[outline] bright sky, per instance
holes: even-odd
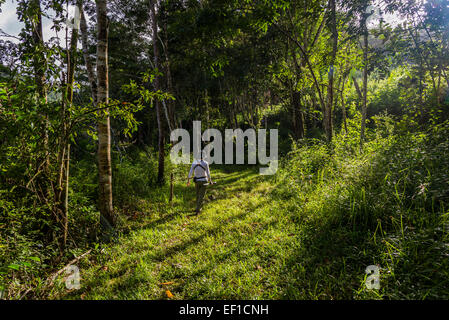
[[[20,32],[23,26],[23,24],[19,22],[17,17],[16,10],[17,3],[14,3],[13,0],[6,0],[6,2],[0,7],[2,11],[0,14],[0,29],[8,34],[13,36],[17,36]],[[44,40],[47,41],[52,37],[56,36],[55,30],[51,30],[53,23],[53,21],[45,17],[43,19],[43,30]],[[0,39],[6,40],[7,39],[15,42],[19,41],[13,38],[8,38],[0,36]],[[72,18],[74,15],[74,6],[68,10],[70,15]],[[45,12],[51,16],[54,13],[50,11],[51,12]]]

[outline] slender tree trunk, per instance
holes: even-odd
[[[46,80],[45,76],[46,64],[46,60],[44,50],[45,46],[43,38],[41,0],[31,0],[30,3],[33,9],[33,13],[30,19],[31,19],[32,31],[31,30],[33,46],[37,52],[33,56],[32,64],[33,62],[34,75],[38,96],[39,96],[40,116],[42,120],[42,139],[40,139],[40,145],[39,149],[43,150],[44,154],[37,161],[36,167],[38,172],[42,168],[43,175],[37,179],[37,183],[42,191],[42,196],[46,197],[50,196],[51,189],[48,182],[50,173],[49,140],[48,129],[49,131],[49,122],[47,112],[44,108],[47,104],[47,91],[45,85]],[[59,220],[57,216],[55,220]]]
[[[204,92],[204,97],[203,102],[204,100],[204,106],[206,117],[206,127],[209,127],[210,119],[209,108],[210,110],[209,101],[208,89],[206,88]]]
[[[63,218],[64,230],[63,241],[64,247],[66,246],[68,233],[68,224],[69,202],[69,191],[70,163],[70,151],[71,147],[69,143],[67,146],[66,156],[65,167],[65,173],[64,178],[65,182],[63,194],[63,207],[62,205],[63,213]]]
[[[88,42],[88,31],[87,24],[83,8],[84,7],[80,6],[80,11],[81,17],[80,26],[82,45],[83,54],[86,67],[87,71],[88,79],[90,84],[91,90],[91,94],[94,105],[96,104],[97,96],[97,84],[96,75],[93,69],[92,61],[89,56],[89,50],[88,52],[89,47]]]
[[[437,91],[436,84],[435,76],[434,73],[433,68],[430,64],[428,60],[428,59],[425,58],[421,48],[418,41],[419,41],[419,37],[418,28],[416,28],[416,38],[413,34],[412,30],[409,30],[410,35],[414,43],[419,55],[421,63],[421,65],[425,63],[426,64],[429,71],[430,76],[431,76],[433,87],[435,92]]]
[[[237,129],[238,127],[238,111],[237,107],[238,101],[237,99],[234,99],[233,105],[233,109],[234,125],[234,129]]]
[[[168,93],[174,95],[173,84],[171,72],[170,58],[169,55],[168,39],[167,24],[165,20],[164,27],[164,41],[165,53],[166,71],[167,85]],[[167,103],[169,117],[171,126],[173,129],[176,128],[175,111],[175,101],[171,100],[168,100]]]
[[[293,113],[293,123],[295,135],[297,139],[303,139],[305,136],[305,124],[304,117],[301,106],[301,93],[296,91],[296,89],[292,82],[290,85],[291,89],[291,94]],[[301,79],[302,75],[302,71],[297,59],[295,50],[291,46],[291,55],[295,66],[296,74],[296,79]],[[287,50],[289,52],[290,42],[287,38]]]
[[[305,135],[305,131],[304,118],[301,108],[301,93],[293,89],[291,93],[292,99],[292,107],[293,111],[292,115],[294,119],[293,120],[294,129],[295,133],[295,137],[298,139],[303,139]]]
[[[170,179],[170,188],[169,203],[171,204],[173,203],[174,191],[174,174],[175,173],[171,172]]]
[[[287,32],[281,28],[276,24],[274,24],[275,27],[296,45],[299,49],[301,53],[302,57],[302,64],[308,68],[312,77],[314,85],[318,92],[319,102],[323,112],[324,112],[326,104],[322,88],[321,89],[312,64],[310,60],[308,52],[298,40],[294,38]],[[316,38],[321,32],[322,28],[321,26],[317,33]],[[311,47],[311,48],[315,45],[315,40]]]
[[[354,76],[352,78],[354,86],[358,95],[360,100],[363,100],[363,95],[357,80]]]
[[[423,22],[422,25],[425,31],[431,42],[434,47],[438,47],[438,45],[434,43],[433,37],[429,29],[422,19],[422,17],[420,17],[421,22]],[[446,81],[448,87],[449,89],[449,78],[446,73],[445,68],[440,65],[442,64],[438,65],[443,68],[441,70]],[[438,57],[439,61],[440,59],[444,60],[444,55],[443,57],[439,54],[438,53]]]
[[[46,62],[45,57],[43,52],[44,46],[43,36],[41,4],[40,0],[34,0],[34,4],[36,11],[36,20],[32,23],[33,25],[32,36],[35,48],[41,51],[34,57],[34,66],[35,80],[39,96],[44,102],[46,105],[47,101],[47,91],[45,87],[45,72]],[[43,140],[44,149],[47,154],[45,158],[46,165],[45,166],[46,172],[48,173],[49,162],[48,151],[48,116],[45,114],[43,114],[44,129],[44,133]]]
[[[346,107],[345,103],[344,94],[344,90],[347,77],[347,73],[345,76],[343,76],[341,81],[342,83],[341,91],[340,92],[341,102],[343,122],[344,127],[346,135],[348,134],[347,121]]]
[[[41,98],[47,99],[46,97],[47,95],[45,87],[45,72],[44,74],[45,66],[45,57],[42,51],[44,46],[42,26],[42,17],[41,4],[40,0],[34,0],[34,4],[36,11],[35,21],[32,22],[33,27],[32,34],[33,42],[36,48],[42,50],[38,54],[34,56],[34,65],[35,81],[37,85],[38,92]]]
[[[111,148],[111,132],[109,110],[105,109],[105,113],[98,123],[98,154],[99,176],[99,207],[100,213],[107,221],[111,226],[115,226],[115,219],[113,211],[112,196],[112,181]],[[108,105],[109,101],[108,66],[108,34],[109,22],[107,16],[107,0],[96,0],[97,22],[97,105]]]
[[[299,139],[298,129],[296,113],[295,101],[294,93],[294,89],[292,85],[290,83],[291,88],[290,97],[291,100],[292,118],[293,132],[296,139]]]
[[[364,59],[363,82],[363,93],[362,116],[361,130],[360,145],[360,149],[362,150],[365,139],[366,120],[367,116],[367,96],[368,74],[368,45],[369,47],[368,38],[369,34],[368,29],[365,22],[364,33]]]
[[[324,122],[324,127],[327,141],[330,142],[332,141],[333,131],[333,123],[332,114],[334,98],[334,83],[335,65],[336,57],[338,49],[338,34],[336,18],[336,5],[335,0],[330,0],[331,18],[330,26],[332,31],[333,48],[331,58],[330,69],[328,75],[328,86],[327,103],[325,107],[323,120]]]
[[[159,184],[164,184],[165,158],[165,140],[164,125],[162,119],[160,103],[157,98],[155,100],[156,112],[158,127],[158,135],[159,133],[158,142],[159,153],[158,166],[158,176],[157,180]],[[150,12],[152,23],[153,34],[152,35],[153,42],[154,60],[154,67],[158,70],[160,70],[159,65],[159,51],[157,43],[158,35],[158,26],[156,12],[156,5],[155,0],[150,0]],[[154,86],[156,91],[160,90],[160,82],[159,75],[156,75],[154,81]]]
[[[76,58],[78,39],[79,33],[77,29],[73,29],[70,42],[70,47],[67,53],[67,66],[66,95],[63,104],[62,113],[61,117],[63,121],[59,155],[58,157],[60,162],[60,173],[57,196],[57,201],[61,215],[61,219],[63,226],[63,247],[66,246],[68,231],[68,199],[69,177],[70,155],[69,132],[70,114],[67,109],[71,107],[73,102],[73,93],[74,77],[76,65]],[[78,0],[77,4],[78,8],[82,6],[82,1]]]

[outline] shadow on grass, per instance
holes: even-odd
[[[165,261],[182,252],[186,251],[191,247],[199,245],[204,239],[212,234],[218,233],[224,230],[228,226],[233,224],[238,221],[244,219],[249,214],[259,207],[255,207],[238,214],[232,216],[223,221],[216,227],[206,229],[199,235],[167,248],[161,249],[157,252],[148,253],[141,258],[148,263],[160,263]],[[141,285],[141,281],[137,279],[135,272],[132,268],[132,263],[127,269],[123,269],[114,274],[114,278],[120,278],[119,283],[113,285],[112,291],[122,298],[128,296],[133,297],[139,285]],[[86,284],[86,289],[83,293],[89,293],[90,290],[96,286],[96,279]],[[194,274],[194,277],[200,277],[202,271],[199,271]],[[225,255],[221,261],[225,261],[229,255]],[[205,261],[208,259],[204,256]],[[205,268],[203,272],[207,271]]]
[[[229,251],[223,254],[218,257],[214,257],[213,261],[209,263],[205,262],[203,267],[192,273],[183,279],[181,279],[181,283],[173,288],[175,293],[176,292],[184,293],[188,299],[233,299],[237,300],[248,299],[248,297],[228,293],[215,295],[211,295],[205,288],[203,292],[192,292],[190,291],[186,292],[190,286],[196,284],[205,275],[210,273],[224,264],[229,264],[230,259],[240,256],[242,251],[244,251],[247,247],[246,245],[238,244],[233,244],[233,247],[229,249]],[[274,221],[269,223],[265,223],[260,226],[263,230],[275,226],[280,222]],[[246,242],[251,243],[258,234],[254,234],[254,236],[250,238],[245,238]],[[254,264],[250,270],[246,270],[249,272],[257,268],[257,264]],[[246,257],[244,255],[238,260],[244,261]],[[221,279],[224,286],[226,279]],[[258,261],[262,266],[264,261]]]
[[[428,208],[432,208],[430,196],[427,204],[415,200],[416,186],[420,184],[418,172],[428,170],[420,165],[418,159],[411,156],[416,148],[398,141],[381,150],[360,171],[356,180],[349,182],[344,197],[336,193],[326,200],[321,213],[308,213],[308,221],[299,226],[301,232],[298,245],[287,260],[282,272],[288,279],[283,288],[283,299],[339,299],[374,298],[379,297],[364,290],[365,269],[371,265],[378,265],[381,269],[381,289],[378,293],[392,299],[421,299],[425,297],[440,299],[449,295],[448,262],[449,250],[443,248],[447,238],[441,230],[442,224],[437,212],[443,208],[430,212]],[[298,214],[293,212],[292,217]]]

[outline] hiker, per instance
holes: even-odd
[[[200,213],[202,209],[203,200],[206,193],[206,189],[208,184],[213,184],[210,174],[209,165],[207,161],[204,161],[201,157],[201,160],[195,160],[192,164],[188,177],[187,186],[190,186],[190,181],[193,176],[194,180],[196,189],[196,214]]]

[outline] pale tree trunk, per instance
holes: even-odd
[[[102,117],[98,123],[98,154],[99,176],[99,209],[101,214],[112,227],[115,223],[115,217],[113,212],[112,197],[112,182],[111,149],[111,132],[109,110],[106,108]],[[107,0],[96,0],[97,24],[97,106],[107,106],[109,102],[108,64],[108,32],[109,22],[107,16]]]
[[[157,180],[159,184],[164,184],[165,158],[165,146],[164,125],[162,120],[160,103],[158,99],[155,99],[156,114],[157,118],[158,130],[158,146],[159,150],[158,169],[158,176]],[[154,67],[160,72],[159,63],[159,51],[157,43],[158,35],[158,26],[155,6],[156,6],[155,0],[150,0],[150,11],[152,23],[152,37],[153,41],[154,61]],[[154,81],[154,87],[156,91],[160,90],[160,79],[159,75],[156,75]]]

